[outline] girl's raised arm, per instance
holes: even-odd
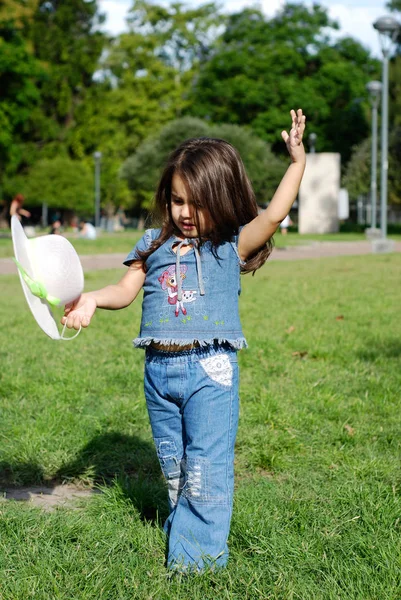
[[[145,273],[142,263],[138,261],[132,263],[127,272],[117,284],[108,286],[99,290],[82,294],[79,298],[66,305],[64,315],[61,320],[62,324],[66,324],[68,328],[73,328],[78,330],[80,326],[85,327],[89,325],[96,308],[100,308],[112,310],[116,310],[124,308],[133,302],[144,284],[145,280]]]
[[[285,131],[281,132],[292,161],[281,181],[267,209],[242,228],[239,238],[238,251],[241,259],[245,261],[257,250],[263,246],[273,235],[281,222],[288,214],[297,196],[304,171],[306,162],[306,155],[302,140],[305,128],[305,116],[302,112],[302,108],[297,111],[291,110],[292,126],[289,134]]]

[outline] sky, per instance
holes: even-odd
[[[320,4],[328,9],[329,16],[339,22],[340,28],[339,35],[350,35],[370,49],[374,56],[380,58],[381,54],[378,35],[372,24],[379,17],[390,13],[386,8],[386,0],[348,0],[348,2],[340,2],[336,0],[320,0]],[[100,11],[105,13],[107,18],[104,29],[115,36],[125,30],[125,17],[132,4],[132,0],[99,0]],[[284,3],[284,0],[259,0],[259,4],[267,16],[273,16]],[[247,6],[254,6],[257,2],[253,0],[221,0],[222,3],[231,13]],[[199,5],[205,2],[201,0],[192,0],[191,5]],[[161,4],[164,0],[159,0]],[[311,3],[305,1],[304,4]]]

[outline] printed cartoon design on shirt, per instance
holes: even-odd
[[[158,278],[163,290],[167,290],[168,296],[168,303],[175,306],[175,316],[178,317],[181,309],[182,314],[186,316],[187,312],[184,303],[194,302],[196,299],[195,295],[197,292],[193,290],[182,290],[182,299],[178,301],[178,290],[175,265],[171,265],[168,269],[163,272]],[[182,280],[186,279],[187,265],[180,265],[180,275]]]

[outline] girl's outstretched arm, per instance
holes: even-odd
[[[66,324],[68,328],[73,328],[78,330],[80,326],[85,327],[89,325],[96,308],[100,308],[112,310],[117,310],[125,307],[132,303],[143,286],[145,279],[145,273],[141,262],[133,262],[124,276],[116,285],[111,285],[96,291],[85,293],[72,302],[66,305],[64,315],[61,320],[61,324]]]
[[[241,260],[245,260],[266,243],[273,235],[281,222],[288,214],[297,196],[304,171],[306,162],[306,155],[302,140],[305,128],[305,116],[302,112],[302,108],[297,111],[291,110],[292,126],[289,134],[285,131],[281,132],[292,161],[281,181],[267,209],[242,228],[239,238],[238,249]]]

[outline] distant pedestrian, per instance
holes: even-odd
[[[288,227],[292,225],[293,223],[289,215],[287,215],[280,224],[280,228],[281,234],[286,235],[288,232]]]
[[[79,232],[78,234],[80,238],[88,239],[91,240],[95,240],[97,236],[96,229],[91,223],[82,220],[79,225]]]
[[[21,194],[17,194],[13,199],[11,203],[10,208],[9,215],[10,213],[10,219],[14,214],[21,221],[23,217],[29,218],[31,215],[31,213],[22,207],[25,200],[24,196]]]
[[[52,234],[61,235],[61,221],[58,219],[57,219],[52,223],[51,228],[49,233]]]

